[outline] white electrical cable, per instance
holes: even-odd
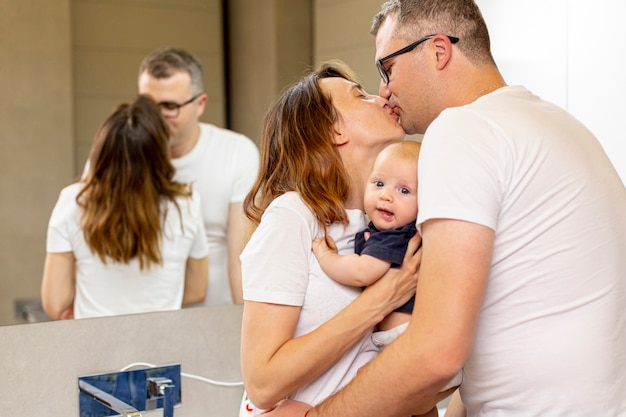
[[[228,382],[218,381],[203,377],[191,374],[181,372],[181,376],[186,377],[192,379],[198,380],[205,383],[218,386],[229,387],[244,386],[243,382]],[[132,363],[121,369],[121,372],[127,371],[131,368],[138,366],[152,367],[156,367],[158,365],[155,365],[143,362],[136,362]]]

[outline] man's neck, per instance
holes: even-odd
[[[193,135],[189,139],[175,145],[170,146],[170,158],[174,159],[182,157],[190,153],[197,143],[199,139],[200,133],[200,128],[199,123],[194,130]]]

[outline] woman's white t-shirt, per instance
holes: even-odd
[[[296,192],[288,192],[274,200],[266,210],[258,227],[241,255],[244,300],[302,307],[294,337],[309,333],[333,317],[360,295],[362,289],[337,283],[323,273],[311,249],[313,239],[323,236],[323,230],[313,213]],[[375,357],[378,351],[371,341],[371,331],[344,355],[336,364],[314,381],[295,392],[290,398],[316,405],[349,382],[356,374],[359,368]],[[333,224],[327,231],[334,239],[340,254],[354,253],[354,234],[366,226],[364,214],[359,210],[347,210],[350,225]]]
[[[49,221],[47,239],[47,252],[54,253],[73,252],[76,262],[76,291],[74,303],[74,318],[84,318],[180,309],[184,290],[185,271],[187,258],[201,259],[207,256],[208,250],[198,197],[194,194],[189,198],[181,197],[177,199],[181,214],[172,202],[164,203],[166,208],[161,249],[163,265],[152,265],[149,270],[140,271],[138,259],[132,259],[129,264],[114,263],[110,260],[104,264],[97,255],[93,253],[87,244],[80,224],[81,210],[76,201],[76,197],[84,184],[76,183],[63,188]]]

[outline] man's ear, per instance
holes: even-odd
[[[202,93],[200,97],[199,96],[197,100],[198,102],[198,107],[197,105],[198,111],[198,118],[201,117],[205,110],[207,101],[208,101],[208,96],[206,93]]]
[[[451,58],[452,48],[452,44],[447,36],[443,35],[436,35],[433,39],[433,45],[434,45],[437,63],[437,69],[440,70],[444,68],[447,65]]]

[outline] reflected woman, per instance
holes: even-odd
[[[90,153],[89,171],[83,180],[63,188],[49,221],[47,239],[47,250],[41,292],[44,311],[53,319],[82,318],[180,309],[184,305],[200,303],[204,300],[208,283],[208,251],[198,198],[187,185],[173,181],[174,169],[168,158],[168,129],[156,104],[148,97],[140,96],[132,103],[120,105],[99,129]]]

